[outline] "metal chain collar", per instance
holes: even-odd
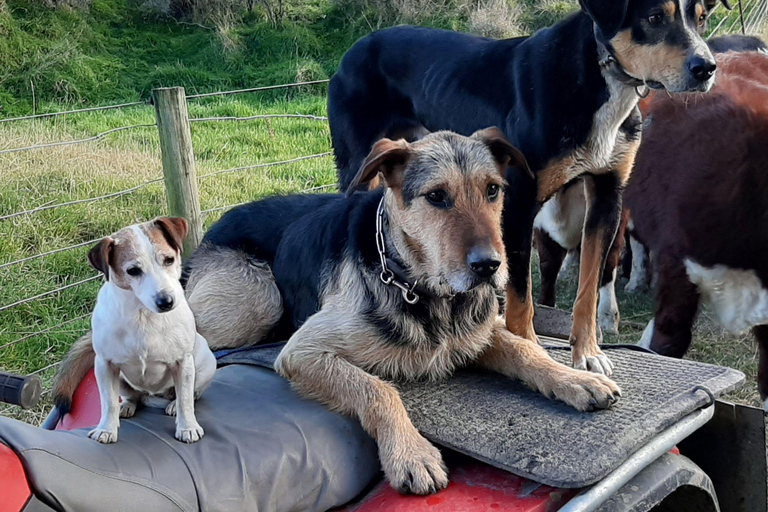
[[[419,295],[415,292],[418,280],[412,284],[403,279],[398,279],[398,276],[389,267],[387,261],[386,250],[383,227],[384,219],[384,197],[382,197],[377,207],[376,222],[376,244],[382,269],[379,277],[385,285],[393,285],[401,290],[403,298],[407,303],[412,305],[417,303],[420,299]]]

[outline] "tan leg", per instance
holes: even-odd
[[[610,375],[614,366],[598,347],[596,318],[597,314],[598,292],[607,257],[618,228],[621,209],[621,175],[614,172],[585,178],[585,189],[587,201],[587,211],[582,241],[579,282],[577,296],[573,309],[573,324],[570,340],[572,347],[573,364],[575,368]]]
[[[305,397],[320,401],[332,409],[358,418],[364,428],[377,442],[383,470],[392,487],[399,491],[417,494],[429,494],[446,487],[448,483],[447,471],[438,449],[423,437],[412,424],[396,389],[388,383],[356,366],[340,355],[337,349],[346,340],[372,334],[353,330],[354,319],[321,311],[310,318],[290,339],[274,364],[276,371],[290,380],[295,389]]]
[[[524,297],[520,297],[512,286],[507,286],[506,297],[506,309],[505,316],[507,329],[511,332],[517,335],[538,343],[538,338],[535,332],[533,322],[534,312],[534,308],[532,296],[532,286],[530,277],[529,275],[527,291]]]
[[[513,379],[518,379],[534,390],[538,391],[550,398],[556,398],[581,411],[608,408],[621,396],[620,388],[610,379],[603,375],[576,370],[554,361],[541,346],[526,339],[513,335],[500,322],[495,327],[492,334],[493,345],[476,361],[480,366],[502,374]]]

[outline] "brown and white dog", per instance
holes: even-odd
[[[507,282],[507,268],[501,226],[504,180],[508,165],[515,164],[525,173],[528,166],[520,153],[506,141],[498,129],[484,129],[467,138],[450,132],[435,132],[414,143],[384,139],[375,144],[352,184],[365,184],[379,176],[385,188],[343,196],[338,194],[272,197],[231,210],[211,228],[188,264],[186,290],[200,330],[214,347],[234,347],[259,343],[271,336],[280,339],[290,336],[276,363],[276,371],[288,378],[300,393],[357,418],[377,442],[383,469],[392,486],[403,492],[426,494],[444,488],[449,480],[439,451],[416,431],[391,380],[448,377],[455,369],[472,364],[520,380],[535,390],[582,410],[610,407],[621,390],[606,376],[573,369],[554,361],[538,343],[510,334],[499,312],[497,294]]]
[[[759,344],[760,356],[758,386],[762,399],[768,399],[768,260],[765,255],[768,250],[768,138],[768,55],[758,52],[718,54],[719,77],[714,89],[707,95],[679,99],[657,94],[650,104],[647,125],[633,176],[625,194],[626,204],[631,211],[635,230],[654,256],[654,269],[658,283],[655,317],[644,333],[642,344],[662,354],[682,358],[692,341],[692,325],[701,301],[708,302],[721,326],[736,333],[751,328]]]
[[[54,390],[55,402],[67,409],[76,388],[88,370],[94,367],[101,403],[101,420],[88,437],[102,443],[113,443],[118,439],[119,417],[133,417],[139,402],[154,403],[153,398],[159,397],[168,401],[165,413],[176,416],[176,438],[189,444],[198,440],[205,434],[194,415],[194,402],[210,384],[216,369],[216,361],[204,338],[196,332],[195,319],[188,305],[180,282],[182,245],[189,228],[184,218],[159,218],[153,221],[124,228],[99,242],[87,255],[91,265],[104,274],[105,281],[99,292],[92,318],[92,331],[75,343],[62,366]]]

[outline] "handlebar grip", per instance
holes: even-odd
[[[16,405],[20,406],[25,409],[29,409],[36,406],[41,396],[42,387],[40,378],[36,375],[22,376],[0,371],[0,402]]]

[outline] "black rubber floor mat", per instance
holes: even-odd
[[[447,381],[402,383],[398,386],[413,423],[430,440],[534,481],[561,488],[576,488],[593,484],[608,475],[651,438],[688,414],[711,403],[709,393],[717,397],[742,385],[746,377],[737,370],[684,360],[672,359],[631,349],[602,346],[616,366],[614,377],[623,390],[623,398],[610,410],[582,414],[562,403],[550,400],[518,383],[495,374],[463,370]],[[271,366],[283,345],[278,344],[228,354],[220,359],[220,364],[245,363]],[[570,364],[570,352],[567,347],[549,346],[548,351],[556,360]]]

